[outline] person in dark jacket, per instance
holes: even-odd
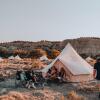
[[[25,72],[27,82],[28,81],[32,80],[31,72],[32,71],[28,70],[26,71]]]
[[[100,58],[98,59],[97,60],[97,61],[94,66],[94,70],[96,74],[96,79],[99,80],[100,80]],[[98,84],[100,84],[100,81],[98,81]],[[100,92],[98,97],[100,98]]]
[[[98,59],[97,60],[97,61],[94,66],[94,72],[95,74],[94,75],[97,80],[100,80],[100,58]]]

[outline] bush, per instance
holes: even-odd
[[[33,58],[38,58],[44,55],[46,55],[46,52],[42,49],[34,49],[34,50],[30,52],[30,57]]]
[[[61,52],[55,49],[54,48],[51,52],[50,58],[51,57],[53,59],[57,57],[60,53]]]

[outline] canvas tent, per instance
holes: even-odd
[[[13,56],[11,56],[7,59],[14,60],[16,58]]]
[[[0,62],[4,61],[3,60],[1,56],[0,58]]]
[[[39,58],[41,59],[39,60],[43,61],[47,61],[48,59],[46,55],[43,56]]]
[[[42,70],[43,73],[47,73],[49,69],[55,66],[59,72],[60,71],[62,67],[65,71],[65,75],[64,79],[71,82],[77,82],[88,81],[93,79],[93,69],[84,59],[80,57],[76,51],[75,51],[71,45],[71,44],[68,43],[68,44],[62,51],[58,57],[49,65]]]
[[[21,59],[18,54],[17,56],[15,56],[16,61],[17,60],[21,60]]]

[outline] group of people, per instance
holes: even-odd
[[[33,71],[35,70],[25,70],[27,71],[23,70],[20,70],[16,72],[16,81],[18,81],[19,80],[23,86],[27,88],[31,88],[32,86],[32,88],[36,88],[37,85],[39,85],[43,86],[44,78],[42,77],[42,73],[41,72],[37,72],[37,73]]]
[[[42,86],[45,80],[46,78],[47,79],[58,82],[63,82],[64,80],[64,76],[66,76],[66,73],[64,69],[62,67],[59,72],[58,69],[54,66],[50,69],[49,69],[45,78],[45,79],[43,78],[42,73],[42,72],[35,73],[34,70],[28,70],[24,71],[26,70],[21,70],[17,71],[16,75],[16,79],[21,81],[21,82],[25,87],[29,88],[34,87],[32,88],[36,88],[35,83],[37,83],[41,85]],[[94,74],[93,74],[95,79],[97,80],[97,84],[99,84],[100,86],[100,58],[98,59],[97,60],[97,61],[94,66]]]
[[[59,82],[60,82],[60,83],[64,81],[63,79],[64,79],[65,72],[63,68],[59,69],[61,70],[59,72],[55,66],[52,67],[52,68],[48,70],[47,75],[46,77],[50,80],[52,81]]]

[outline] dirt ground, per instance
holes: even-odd
[[[1,78],[2,76],[7,77],[7,79],[2,81],[0,81],[0,100],[95,100],[99,100],[98,95],[99,93],[98,92],[90,91],[86,91],[80,90],[77,84],[78,83],[71,84],[73,83],[54,84],[54,83],[48,85],[43,88],[45,89],[40,88],[36,88],[36,89],[33,88],[29,89],[21,87],[15,87],[15,81],[14,76],[17,68],[21,66],[21,64],[16,64],[16,66],[14,65],[11,66],[12,63],[8,63],[10,64],[1,64],[0,74]],[[71,91],[74,91],[77,95],[82,96],[87,99],[66,99],[66,98]],[[17,94],[18,95],[20,96],[21,99],[19,99],[19,97],[17,98]],[[10,99],[6,99],[9,97],[11,96],[11,98]],[[26,97],[23,99],[24,95]],[[12,78],[10,77],[8,76],[12,76]],[[17,99],[14,99],[16,97]],[[22,66],[24,66],[23,64]],[[7,66],[8,65],[10,66]],[[1,99],[2,98],[4,99]]]
[[[19,87],[15,87],[15,80],[13,79],[7,79],[7,80],[0,82],[0,94],[1,96],[7,94],[12,91],[14,91],[26,94],[26,95],[28,94],[37,98],[33,100],[63,100],[63,99],[60,98],[63,96],[66,98],[67,94],[71,91],[75,91],[78,95],[81,95],[87,99],[85,100],[99,100],[98,97],[98,92],[88,91],[81,91],[77,89],[75,84],[70,83],[56,84],[53,83],[49,85],[44,87],[44,89],[39,88],[35,89],[32,88],[30,89]],[[0,100],[4,100],[2,99],[0,99]],[[31,100],[30,98],[29,100]],[[64,100],[65,100],[67,99],[64,99]]]

